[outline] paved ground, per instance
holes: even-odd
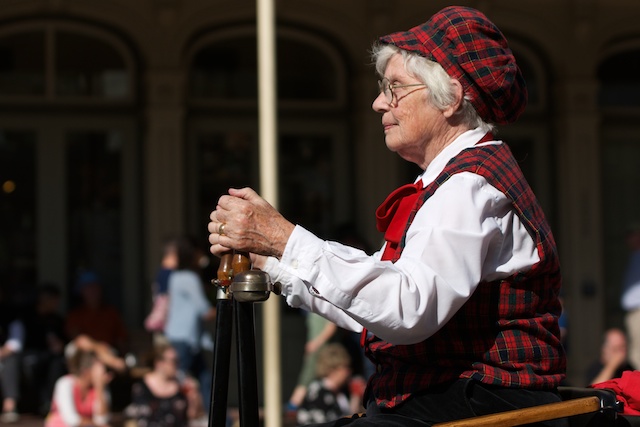
[[[0,422],[0,426],[7,425],[5,426],[26,427],[43,427],[44,423],[44,418],[39,416],[28,414],[21,414],[19,422],[8,424]],[[117,426],[121,425],[122,423],[111,424]]]
[[[0,422],[0,426],[4,426],[27,427],[43,427],[44,423],[44,418],[40,416],[28,414],[20,414],[20,418],[18,422],[9,424]],[[116,424],[120,425],[121,423]]]
[[[43,427],[44,423],[44,418],[39,416],[28,414],[21,414],[18,422],[10,424],[4,424],[0,422],[0,426],[7,425],[5,426],[26,427]],[[285,414],[283,418],[283,427],[293,427],[297,425],[294,414]],[[199,427],[203,425],[200,423],[195,423],[191,425],[194,426]],[[204,426],[208,425],[207,424],[207,420],[205,420]],[[117,423],[116,425],[121,425],[121,423]]]
[[[10,426],[8,425],[19,427],[17,426],[24,427],[43,427],[44,421],[42,417],[31,415],[25,414],[21,414],[20,419],[18,422],[11,424],[4,424]]]

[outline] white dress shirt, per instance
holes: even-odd
[[[407,233],[406,244],[399,260],[395,263],[380,260],[383,248],[371,257],[359,250],[334,242],[322,240],[300,226],[296,227],[289,239],[281,259],[269,258],[264,269],[274,281],[281,282],[283,295],[290,306],[303,308],[320,314],[344,328],[359,332],[364,327],[379,337],[394,344],[410,344],[423,341],[443,326],[470,297],[479,283],[506,277],[517,271],[525,271],[539,261],[535,243],[514,211],[508,198],[479,175],[467,171],[452,176],[426,201],[415,217]],[[463,150],[474,145],[484,136],[484,132],[477,129],[465,132],[439,153],[420,177],[426,187],[439,175],[450,160]],[[482,144],[502,144],[501,140]]]

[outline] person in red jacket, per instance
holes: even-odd
[[[80,335],[87,335],[95,340],[107,343],[122,354],[126,353],[128,334],[123,319],[118,309],[104,301],[102,285],[100,278],[95,272],[88,270],[79,274],[75,289],[80,299],[79,304],[71,309],[67,314],[65,322],[66,334],[70,340]]]
[[[514,122],[525,109],[527,97],[526,83],[503,34],[485,15],[473,8],[454,6],[442,9],[421,25],[381,37],[372,49],[380,90],[371,107],[380,114],[387,148],[424,170],[414,181],[393,192],[376,211],[378,228],[386,240],[380,251],[370,256],[360,250],[322,239],[286,219],[252,189],[231,189],[219,199],[208,226],[212,254],[218,255],[230,249],[250,252],[254,265],[282,284],[282,292],[288,304],[318,313],[342,327],[362,332],[362,345],[376,367],[365,392],[366,415],[329,422],[322,426],[421,426],[561,400],[555,391],[565,374],[565,359],[559,331],[561,274],[555,240],[544,214],[507,144],[494,136],[494,126]],[[566,425],[566,420],[555,420],[544,425]]]

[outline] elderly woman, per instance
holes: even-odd
[[[556,387],[564,377],[565,361],[558,329],[560,276],[556,245],[542,210],[506,144],[492,134],[493,125],[514,122],[526,106],[527,93],[522,75],[501,31],[479,11],[463,7],[447,7],[416,28],[382,37],[372,51],[380,78],[380,95],[373,101],[373,109],[381,115],[387,148],[425,170],[416,181],[393,192],[377,210],[378,229],[385,234],[385,245],[373,256],[334,242],[323,241],[300,226],[287,221],[251,189],[232,189],[220,199],[209,224],[211,251],[216,255],[230,249],[249,251],[256,266],[281,283],[288,304],[316,312],[345,328],[362,331],[364,350],[376,366],[365,393],[366,415],[325,424],[363,426],[418,426],[557,401]],[[563,420],[548,425],[565,425]]]

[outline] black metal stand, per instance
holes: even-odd
[[[279,284],[273,285],[266,273],[254,269],[236,275],[230,287],[219,286],[217,293],[217,312],[213,375],[209,421],[209,427],[226,427],[228,390],[233,321],[233,316],[235,312],[239,394],[240,427],[257,427],[259,423],[259,412],[255,334],[254,302],[266,301],[270,292],[280,293]]]
[[[259,425],[257,374],[254,322],[254,310],[253,303],[236,301],[229,298],[217,300],[216,336],[214,352],[214,362],[211,401],[209,416],[209,427],[225,427],[227,423],[227,411],[228,391],[233,320],[233,315],[235,310],[236,328],[236,337],[238,370],[240,427],[255,427]]]
[[[257,379],[257,371],[255,341],[254,316],[254,303],[234,301],[234,307],[236,312],[237,330],[238,373],[239,389],[239,403],[240,423],[241,427],[257,427],[259,422],[259,409]]]
[[[211,389],[211,402],[209,412],[209,426],[218,427],[225,427],[227,415],[227,402],[229,375],[232,336],[233,318],[233,301],[230,297],[222,299],[218,298],[216,306],[217,310],[216,319],[216,331],[214,353],[213,377]]]

